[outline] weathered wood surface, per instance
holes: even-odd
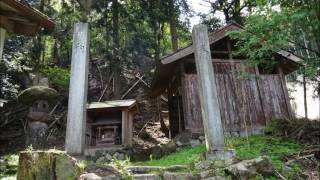
[[[201,111],[206,142],[207,151],[210,153],[214,151],[224,151],[224,137],[220,112],[220,109],[217,94],[217,89],[215,81],[215,76],[214,71],[212,65],[212,61],[209,42],[208,36],[207,31],[208,33],[207,26],[200,24],[193,27],[192,34],[193,47],[198,80],[199,80],[199,92],[201,107]]]
[[[186,74],[183,76],[182,91],[183,107],[184,115],[185,129],[186,129],[194,133],[203,133],[203,125],[201,113],[201,109],[199,95],[197,79],[197,75],[195,74]]]
[[[256,129],[260,129],[265,125],[266,121],[275,118],[289,118],[289,112],[282,83],[278,74],[258,75],[253,74],[255,68],[245,68],[241,67],[240,63],[214,63],[215,77],[218,93],[218,98],[220,107],[220,111],[224,129],[225,132],[240,132],[248,128],[249,133]],[[184,74],[183,78],[184,84],[183,89],[184,107],[186,128],[195,133],[199,132],[198,126],[202,121],[202,117],[200,112],[200,103],[198,91],[198,82],[196,74]],[[247,72],[252,72],[251,76],[243,78],[240,78],[238,72],[244,70]]]
[[[169,110],[169,121],[170,127],[171,137],[174,137],[180,133],[179,130],[180,129],[184,130],[185,129],[184,125],[185,121],[184,120],[184,116],[182,106],[182,100],[181,96],[168,96],[169,100],[168,106]],[[178,123],[181,122],[181,124]],[[180,117],[180,122],[179,120]]]
[[[285,94],[283,90],[281,82],[280,77],[279,75],[261,75],[259,79],[257,80],[259,85],[263,108],[266,119],[275,119],[290,118],[289,110],[288,109]]]

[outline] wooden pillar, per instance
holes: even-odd
[[[217,92],[215,81],[215,75],[213,70],[211,54],[206,26],[201,24],[193,27],[192,34],[194,54],[195,54],[195,60],[197,72],[199,83],[199,90],[203,123],[206,140],[206,145],[208,152],[220,151],[224,151],[224,135],[222,125],[219,105],[218,101]]]
[[[66,137],[66,144],[65,148],[68,153],[73,154],[82,154],[84,150],[85,144],[86,118],[87,91],[88,75],[88,68],[89,46],[89,29],[87,23],[75,23],[74,27],[73,42],[72,56],[71,67],[71,73],[69,93],[68,110],[67,128]]]
[[[289,97],[288,90],[286,84],[285,76],[283,71],[280,65],[277,65],[277,69],[280,77],[282,89],[285,97],[285,100],[287,108],[288,114],[290,119],[293,119],[295,116],[291,107],[290,99]]]
[[[133,131],[133,113],[131,112],[129,112],[128,123],[128,146],[131,147],[132,145]]]
[[[122,113],[122,144],[125,146],[129,145],[128,144],[128,119],[129,115],[128,110],[123,110]]]
[[[2,60],[2,56],[4,47],[5,36],[6,34],[6,30],[0,27],[0,60]]]

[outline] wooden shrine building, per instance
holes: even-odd
[[[276,61],[275,65],[267,69],[262,66],[246,66],[244,62],[245,58],[240,56],[234,56],[235,46],[236,42],[228,37],[227,31],[238,30],[243,30],[241,26],[235,23],[231,23],[216,31],[208,34],[211,52],[212,64],[214,68],[215,80],[217,86],[218,98],[224,131],[225,133],[236,134],[243,134],[247,129],[249,133],[261,133],[267,121],[273,118],[291,118],[294,116],[292,112],[285,79],[285,75],[295,71],[299,66],[299,58],[285,51],[281,51],[273,55]],[[156,69],[152,85],[151,96],[158,96],[165,93],[168,97],[169,119],[171,136],[173,137],[183,131],[188,131],[192,133],[203,133],[203,128],[198,88],[198,83],[193,50],[193,46],[189,45],[188,47],[181,49],[174,53],[163,57]]]
[[[127,147],[132,145],[133,121],[133,117],[138,110],[136,100],[117,100],[115,101],[95,102],[88,104],[87,109],[86,139],[86,144],[88,148],[98,149],[112,147]]]

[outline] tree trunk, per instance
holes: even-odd
[[[308,115],[307,100],[307,93],[306,82],[305,73],[305,69],[303,69],[304,73],[303,71],[303,84],[304,98],[304,106],[305,114],[305,118],[308,119]]]
[[[120,62],[119,51],[120,46],[119,33],[119,4],[117,0],[112,0],[112,13],[113,41],[113,63],[112,63],[114,74],[114,94],[113,92],[114,97],[112,98],[117,99],[119,99],[121,95],[120,96],[121,84],[120,76],[121,74]]]
[[[170,27],[171,39],[172,45],[172,49],[174,52],[178,50],[178,45],[177,28],[177,22],[175,8],[175,0],[170,0],[170,14],[169,19]]]

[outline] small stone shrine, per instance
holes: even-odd
[[[93,154],[97,150],[120,149],[126,147],[130,147],[132,144],[133,118],[138,109],[137,105],[136,100],[114,100],[116,101],[94,102],[87,105],[87,112],[86,135],[85,142],[86,146],[85,155]]]

